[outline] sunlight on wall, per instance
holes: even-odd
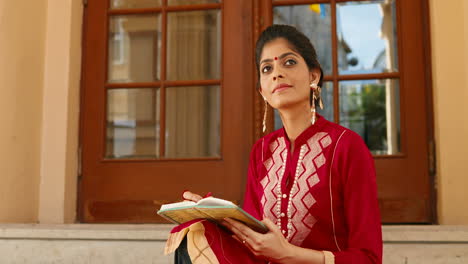
[[[468,68],[468,19],[465,17],[468,11],[468,1],[461,0],[453,1],[449,4],[441,1],[430,0],[433,74],[433,80],[435,125],[438,192],[438,205],[439,223],[444,224],[468,224],[468,207],[466,201],[466,186],[468,186],[468,179],[467,175],[468,167],[467,153],[468,145],[467,131],[468,115],[462,112],[468,113],[466,104],[468,96],[468,80],[467,76]],[[459,31],[464,26],[465,31]]]
[[[40,164],[40,147],[43,83],[44,61],[45,29],[47,6],[47,0],[18,0],[14,1],[6,0],[0,0],[0,106],[0,222],[37,222],[39,170]]]

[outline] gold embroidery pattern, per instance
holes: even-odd
[[[276,214],[277,196],[275,192],[278,184],[280,184],[284,173],[284,168],[287,156],[287,152],[286,145],[284,137],[280,137],[271,143],[269,147],[272,153],[272,157],[265,161],[264,165],[267,171],[267,176],[263,178],[260,182],[263,188],[263,194],[261,199],[261,203],[263,207],[263,212],[264,216],[275,222],[279,216]]]
[[[316,185],[320,180],[316,171],[326,163],[326,159],[322,151],[332,143],[331,137],[326,132],[319,132],[312,137],[304,144],[307,150],[302,161],[301,166],[297,166],[299,173],[296,186],[291,186],[294,188],[295,192],[291,194],[291,209],[290,229],[292,233],[289,234],[290,242],[299,246],[310,233],[312,228],[317,221],[315,217],[309,213],[310,208],[317,202],[311,192],[312,187]]]

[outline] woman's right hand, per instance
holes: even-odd
[[[184,191],[182,195],[184,200],[189,201],[197,202],[201,199],[203,198],[203,197],[197,194],[193,193],[189,191]]]

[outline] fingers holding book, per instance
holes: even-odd
[[[244,244],[246,244],[247,239],[250,237],[252,238],[257,236],[258,232],[256,232],[247,226],[240,222],[226,217],[222,223],[222,225],[229,229],[234,235],[233,237]]]
[[[184,192],[183,190],[182,196],[184,200],[193,201],[193,202],[197,202],[203,198],[203,197],[197,194],[191,192],[187,190],[185,190]]]
[[[283,235],[280,229],[269,219],[264,219],[262,222],[268,227],[269,231],[264,234],[256,232],[240,222],[229,218],[225,218],[222,224],[230,230],[231,230],[234,235],[232,237],[247,247],[255,256],[279,263],[282,260],[293,254],[293,247]]]

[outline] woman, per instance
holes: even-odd
[[[205,223],[202,229],[193,228],[193,234],[183,227],[177,228],[173,234],[187,234],[194,241],[196,233],[206,238],[206,245],[214,257],[203,263],[263,263],[267,262],[282,263],[382,263],[382,241],[375,172],[372,156],[359,135],[326,119],[315,113],[315,106],[321,106],[320,93],[323,75],[313,47],[307,38],[293,27],[284,25],[272,25],[263,32],[256,43],[256,64],[260,85],[259,90],[265,101],[279,111],[284,127],[267,135],[256,142],[251,152],[246,192],[243,209],[262,221],[271,230],[265,234],[257,233],[241,223],[230,219],[225,220],[224,226],[230,230],[238,243],[231,243],[226,231],[220,231],[214,224]],[[201,196],[186,191],[183,198],[197,201]],[[193,246],[188,245],[188,254],[194,262]],[[179,247],[177,258],[181,258],[184,247]],[[204,254],[199,252],[197,258]]]

